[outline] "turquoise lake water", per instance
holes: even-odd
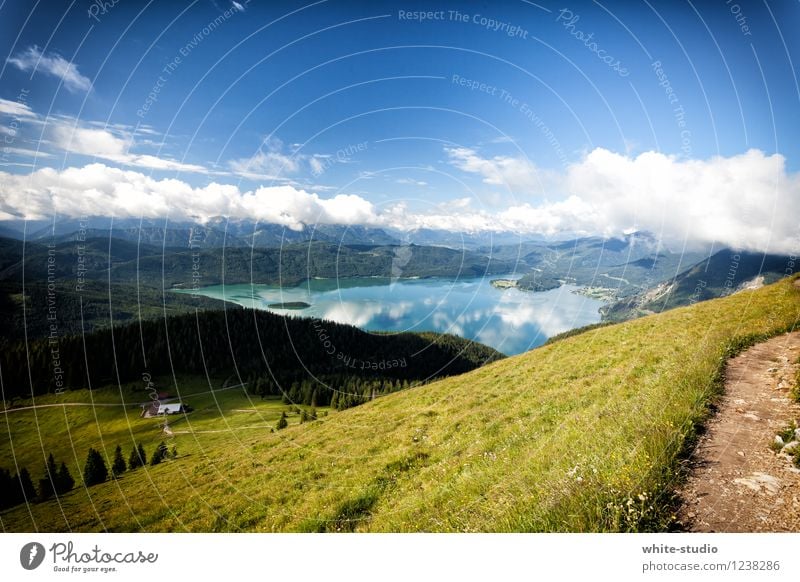
[[[493,287],[488,278],[463,279],[416,279],[394,280],[369,278],[342,280],[312,280],[293,288],[246,284],[211,286],[192,291],[182,291],[231,302],[243,306],[303,317],[313,317],[354,325],[369,331],[434,331],[454,334],[489,345],[508,355],[518,354],[544,343],[548,337],[578,327],[599,322],[602,302],[573,293],[578,287],[567,285],[545,292],[532,292],[513,289],[500,290]],[[305,309],[269,309],[269,303],[305,302],[311,305]]]

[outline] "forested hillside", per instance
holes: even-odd
[[[231,374],[260,388],[267,394],[283,394],[295,382],[334,377],[338,386],[353,378],[362,378],[425,381],[433,378],[466,372],[503,356],[491,348],[453,336],[433,334],[377,334],[364,332],[354,327],[326,321],[285,317],[266,312],[235,308],[227,311],[209,311],[132,324],[76,336],[64,336],[54,343],[48,339],[8,344],[0,354],[0,365],[6,399],[54,392],[60,388],[76,389],[137,380],[145,373],[153,376],[177,373],[206,374]],[[309,389],[318,391],[318,403],[328,402],[331,396],[329,382],[319,381]]]

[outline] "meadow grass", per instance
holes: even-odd
[[[620,324],[590,330],[462,375],[383,397],[367,404],[281,431],[249,427],[251,413],[232,413],[238,407],[263,406],[277,417],[283,407],[277,402],[244,404],[246,396],[225,392],[205,408],[196,405],[203,396],[185,398],[198,410],[185,423],[192,428],[169,439],[181,452],[177,459],[122,475],[120,479],[85,489],[80,486],[58,500],[11,509],[0,515],[4,530],[227,531],[656,531],[671,528],[674,487],[681,477],[681,463],[721,386],[725,361],[744,347],[793,328],[800,315],[800,292],[786,280],[770,286]],[[150,449],[163,438],[151,425],[110,408],[98,420],[89,412],[53,412],[53,417],[20,412],[6,415],[11,441],[30,449],[28,465],[36,479],[44,462],[37,435],[48,435],[44,448],[63,458],[72,455],[70,437],[82,463],[86,449],[102,437],[106,454],[131,430]],[[0,463],[8,466],[9,441],[3,436]]]

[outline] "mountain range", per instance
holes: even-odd
[[[362,226],[320,225],[296,231],[278,225],[220,218],[203,223],[92,217],[84,219],[60,219],[53,222],[0,222],[0,265],[0,312],[5,314],[6,337],[19,337],[23,318],[32,334],[45,333],[46,283],[55,284],[69,308],[67,319],[82,323],[67,327],[69,331],[105,326],[144,314],[163,314],[221,307],[218,301],[174,294],[168,291],[209,285],[247,283],[294,286],[309,278],[390,277],[484,277],[513,276],[519,289],[542,292],[567,283],[583,288],[581,292],[607,301],[601,311],[604,321],[619,321],[729,294],[744,286],[768,283],[799,270],[790,257],[711,248],[673,249],[648,232],[634,232],[618,238],[580,237],[567,240],[548,240],[543,237],[524,238],[511,232],[462,234],[426,228],[405,233]],[[30,313],[23,317],[18,307],[27,301]],[[107,308],[116,302],[117,315]]]

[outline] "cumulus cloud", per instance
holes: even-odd
[[[730,157],[716,157],[706,160],[684,160],[654,152],[647,152],[631,157],[596,148],[580,162],[569,167],[563,187],[585,206],[579,215],[592,217],[585,227],[603,234],[614,234],[633,228],[650,231],[667,240],[685,240],[706,243],[715,242],[732,247],[761,251],[796,252],[800,243],[797,217],[800,212],[800,175],[787,173],[784,156],[778,154],[768,155],[756,150]]]
[[[82,92],[89,91],[92,85],[90,80],[79,72],[75,64],[54,53],[44,54],[35,44],[14,56],[8,58],[7,62],[24,72],[35,71],[61,79],[65,88],[71,92]]]
[[[322,223],[335,224],[373,224],[379,221],[372,204],[359,196],[342,194],[326,199],[288,185],[262,187],[252,191],[240,191],[237,186],[212,183],[204,187],[193,187],[183,181],[175,179],[158,180],[135,171],[116,168],[97,163],[78,168],[69,168],[59,171],[46,167],[27,175],[0,172],[0,216],[33,219],[40,219],[55,214],[75,217],[85,215],[158,218],[169,217],[200,220],[218,216],[254,219],[300,229],[306,224]]]
[[[546,234],[565,232],[614,236],[636,229],[651,231],[666,241],[697,243],[717,243],[735,248],[776,252],[797,252],[800,245],[800,233],[796,218],[800,212],[800,175],[787,173],[784,157],[780,154],[766,155],[758,149],[730,157],[717,156],[707,160],[687,160],[654,152],[646,152],[634,157],[598,148],[568,167],[564,174],[547,177],[548,191],[555,200],[534,204],[527,202],[512,207],[494,216],[496,224],[513,231]],[[483,158],[471,149],[447,150],[452,163],[463,171],[482,175],[485,183],[520,188],[523,184],[537,184],[540,172],[526,160],[506,157]]]
[[[108,158],[124,156],[132,143],[130,136],[120,137],[105,129],[95,129],[72,126],[67,123],[56,123],[50,130],[50,138],[55,146],[65,151],[78,154]]]
[[[306,224],[343,224],[347,225],[366,224],[374,224],[379,221],[374,208],[370,202],[358,196],[341,194],[329,199],[320,198],[317,194],[307,192],[288,185],[281,186],[262,187],[252,192],[247,192],[241,195],[241,201],[234,210],[233,215],[239,218],[253,218],[266,222],[283,225],[299,231]],[[236,212],[239,208],[245,212]]]

